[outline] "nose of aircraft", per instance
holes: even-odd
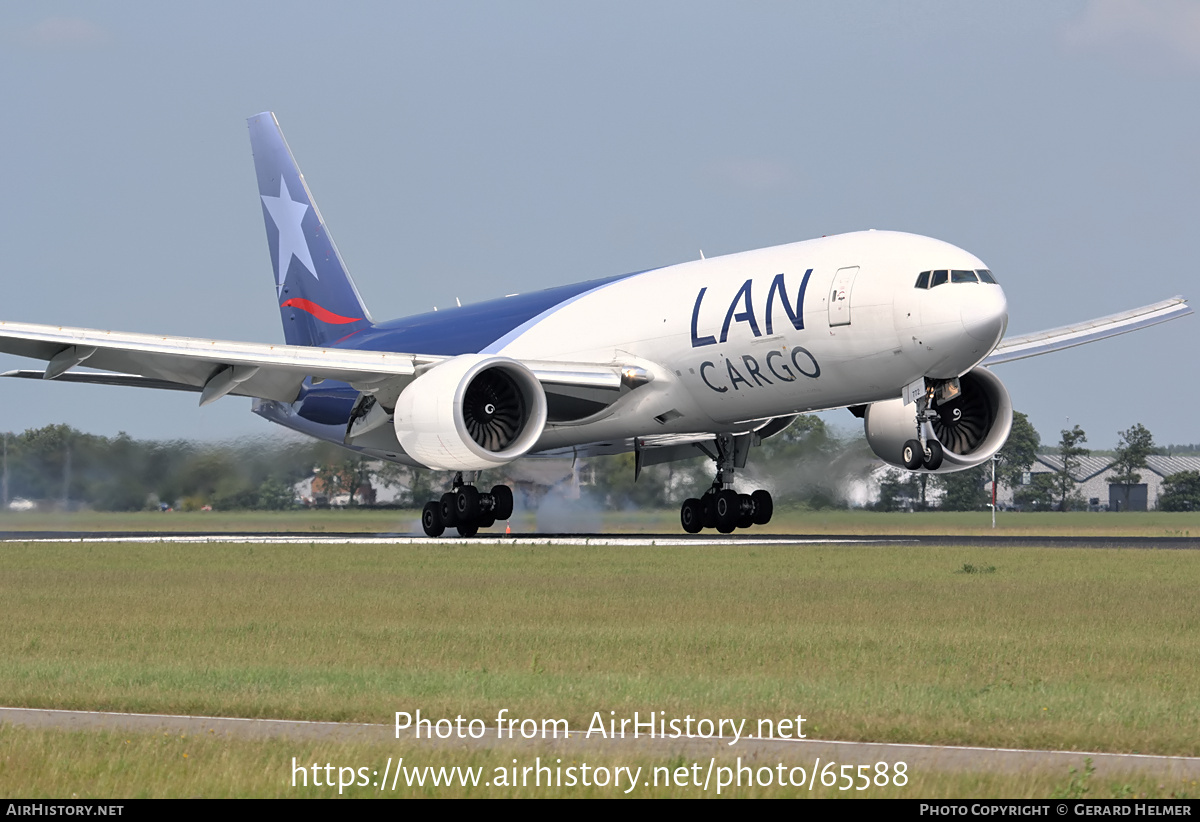
[[[960,311],[963,328],[970,337],[993,346],[998,343],[1006,330],[1007,322],[1007,302],[1002,289],[997,285],[982,285],[959,293],[969,297],[960,304]]]

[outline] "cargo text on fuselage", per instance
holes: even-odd
[[[691,324],[691,344],[693,348],[726,343],[733,323],[745,323],[754,337],[773,336],[776,299],[795,332],[804,330],[804,297],[813,269],[805,270],[793,304],[788,292],[785,273],[779,273],[771,281],[767,289],[761,315],[756,314],[753,292],[754,279],[747,279],[735,293],[726,310],[719,334],[713,328],[713,333],[702,336],[699,327],[701,309],[709,287],[699,289],[693,308]],[[740,369],[734,362],[735,356],[725,360],[723,369],[711,360],[700,364],[699,375],[706,388],[718,393],[765,385],[794,382],[799,376],[818,378],[821,369],[810,352],[800,346],[785,347],[766,352],[765,360],[761,362],[752,354],[740,355]]]

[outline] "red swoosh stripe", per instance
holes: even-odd
[[[280,307],[296,307],[327,323],[334,324],[346,324],[360,321],[363,318],[352,318],[339,315],[331,312],[317,304],[303,298],[293,298],[282,303]]]

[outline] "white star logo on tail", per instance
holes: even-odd
[[[318,279],[302,226],[302,221],[308,210],[308,204],[297,202],[292,199],[282,175],[280,181],[280,193],[278,197],[260,195],[278,231],[277,278],[277,293],[281,291],[293,254],[314,277]]]

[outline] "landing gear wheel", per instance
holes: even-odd
[[[682,503],[681,512],[681,524],[685,532],[693,534],[698,533],[703,529],[703,505],[699,499],[689,498]]]
[[[427,536],[434,538],[440,537],[445,532],[445,525],[442,519],[440,501],[430,501],[424,506],[422,514],[422,527]]]
[[[478,525],[474,523],[467,525],[460,524],[456,526],[458,533],[461,537],[472,537],[476,535],[478,531]]]
[[[914,439],[905,442],[902,451],[902,462],[906,469],[910,470],[914,470],[918,469],[922,466],[924,457],[924,451],[919,441]]]
[[[512,489],[505,485],[497,485],[492,488],[491,493],[494,502],[492,513],[495,520],[508,520],[512,517],[514,503]]]
[[[496,519],[493,514],[489,513],[481,517],[478,522],[478,528],[486,529],[492,527],[495,523]]]
[[[716,528],[717,522],[715,505],[716,493],[706,493],[701,499],[701,528]]]
[[[929,440],[924,454],[923,465],[926,470],[933,471],[940,467],[944,458],[944,450],[942,445],[935,440]]]
[[[716,527],[719,532],[725,534],[732,533],[737,527],[739,516],[738,494],[730,488],[717,492],[714,507],[716,518]]]
[[[441,519],[444,527],[453,527],[457,524],[456,511],[456,495],[451,492],[446,492],[440,499],[440,504]]]
[[[750,495],[753,506],[753,523],[759,525],[764,525],[768,524],[773,514],[773,499],[770,493],[764,489],[760,489],[755,491]]]
[[[455,499],[456,509],[456,521],[463,523],[473,522],[480,517],[480,496],[478,491],[474,486],[464,485],[459,489]]]
[[[739,505],[740,511],[737,521],[737,528],[746,529],[752,527],[754,524],[753,514],[750,508],[749,495],[739,495]]]

